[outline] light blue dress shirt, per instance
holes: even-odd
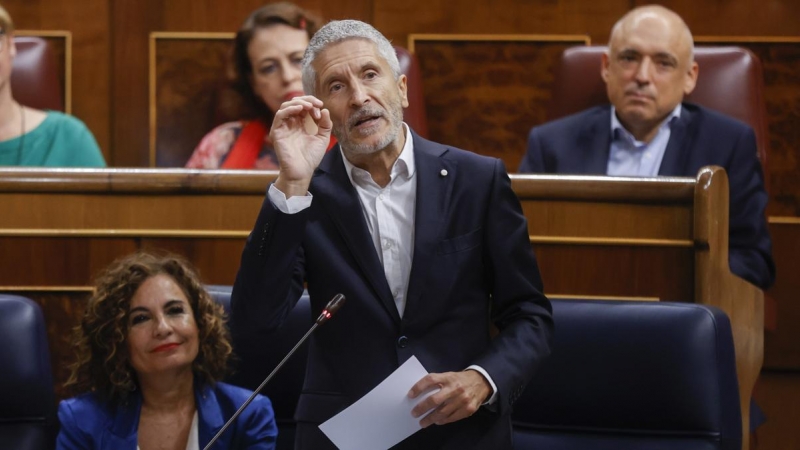
[[[607,165],[607,176],[627,176],[650,177],[657,176],[671,133],[671,125],[680,117],[681,109],[680,102],[660,126],[656,136],[648,143],[636,140],[634,136],[620,123],[616,115],[616,109],[612,106],[611,114],[611,140],[609,157]]]

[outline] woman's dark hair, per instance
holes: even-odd
[[[124,401],[129,393],[137,388],[137,377],[131,365],[127,344],[129,325],[128,318],[131,300],[141,285],[154,276],[163,274],[172,278],[185,294],[191,307],[198,330],[199,343],[198,354],[193,363],[192,370],[198,382],[212,384],[221,379],[226,374],[228,360],[232,351],[228,331],[225,325],[223,308],[213,300],[204,288],[196,272],[186,260],[174,255],[157,255],[147,252],[139,252],[115,261],[97,277],[93,294],[89,300],[80,324],[73,329],[72,347],[76,356],[76,361],[70,365],[71,374],[65,385],[76,393],[94,392],[111,402]]]
[[[248,118],[260,118],[264,120],[270,120],[274,112],[270,110],[260,97],[253,92],[251,81],[253,68],[248,53],[248,47],[253,37],[258,30],[277,24],[284,24],[300,30],[305,30],[310,39],[320,26],[320,19],[310,14],[298,6],[290,2],[279,2],[263,6],[253,11],[240,28],[235,37],[232,55],[232,71],[231,75],[233,88],[243,102],[244,114]]]

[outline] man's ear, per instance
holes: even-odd
[[[8,43],[8,50],[12,60],[12,62],[17,53],[17,52],[15,44],[14,35],[15,34],[11,33],[7,35]]]
[[[407,82],[407,78],[405,74],[401,74],[397,81],[398,88],[400,93],[401,100],[401,104],[403,108],[407,108],[409,105],[408,99]]]
[[[608,51],[607,51],[602,54],[601,61],[601,76],[605,83],[606,82],[608,81],[608,75],[610,60]]]
[[[692,61],[689,69],[686,74],[684,82],[684,95],[689,95],[693,91],[696,86],[697,79],[699,74],[699,66],[696,61]]]

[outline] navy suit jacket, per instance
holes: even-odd
[[[695,177],[702,166],[717,165],[726,170],[730,185],[729,262],[731,272],[765,290],[774,283],[775,269],[771,253],[771,243],[765,216],[768,196],[764,188],[762,168],[758,159],[755,134],[749,126],[721,114],[694,104],[683,103],[680,117],[672,127],[670,138],[659,171],[659,176],[684,176]],[[606,174],[611,141],[611,106],[606,104],[533,128],[529,133],[527,150],[518,172],[572,174]]]
[[[137,450],[137,434],[142,400],[140,395],[134,395],[128,403],[115,406],[108,405],[92,392],[60,402],[58,416],[61,426],[56,445],[56,450]],[[259,395],[215,443],[212,449],[274,450],[277,430],[270,401],[265,397]],[[198,416],[198,441],[201,449],[205,446],[252,393],[241,388],[218,382],[214,387],[205,386],[194,389]]]
[[[298,424],[296,449],[332,449],[330,441],[316,427],[370,391],[413,354],[429,372],[460,371],[475,363],[486,370],[498,387],[498,402],[468,418],[449,425],[427,427],[400,444],[399,448],[505,449],[511,446],[510,408],[549,351],[552,322],[550,303],[543,294],[538,267],[529,241],[527,224],[501,161],[427,141],[413,133],[417,187],[413,258],[404,316],[399,315],[372,240],[356,190],[349,180],[338,145],[324,157],[311,182],[312,205],[298,214],[284,215],[266,198],[244,251],[232,296],[232,330],[237,333],[266,333],[280,325],[303,291],[306,281],[314,317],[336,293],[343,293],[347,300],[340,312],[311,336],[306,377],[295,415]],[[253,345],[268,345],[268,337]],[[492,322],[500,332],[493,337]]]

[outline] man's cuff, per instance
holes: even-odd
[[[282,212],[286,214],[294,214],[304,210],[310,207],[313,196],[309,192],[304,196],[294,196],[287,199],[284,193],[277,188],[274,184],[271,184],[267,194],[272,204]]]
[[[497,398],[497,389],[496,385],[492,379],[486,371],[481,367],[477,365],[471,365],[465,370],[473,370],[479,372],[488,382],[492,390],[492,394],[488,400],[481,405],[490,405],[496,402]]]

